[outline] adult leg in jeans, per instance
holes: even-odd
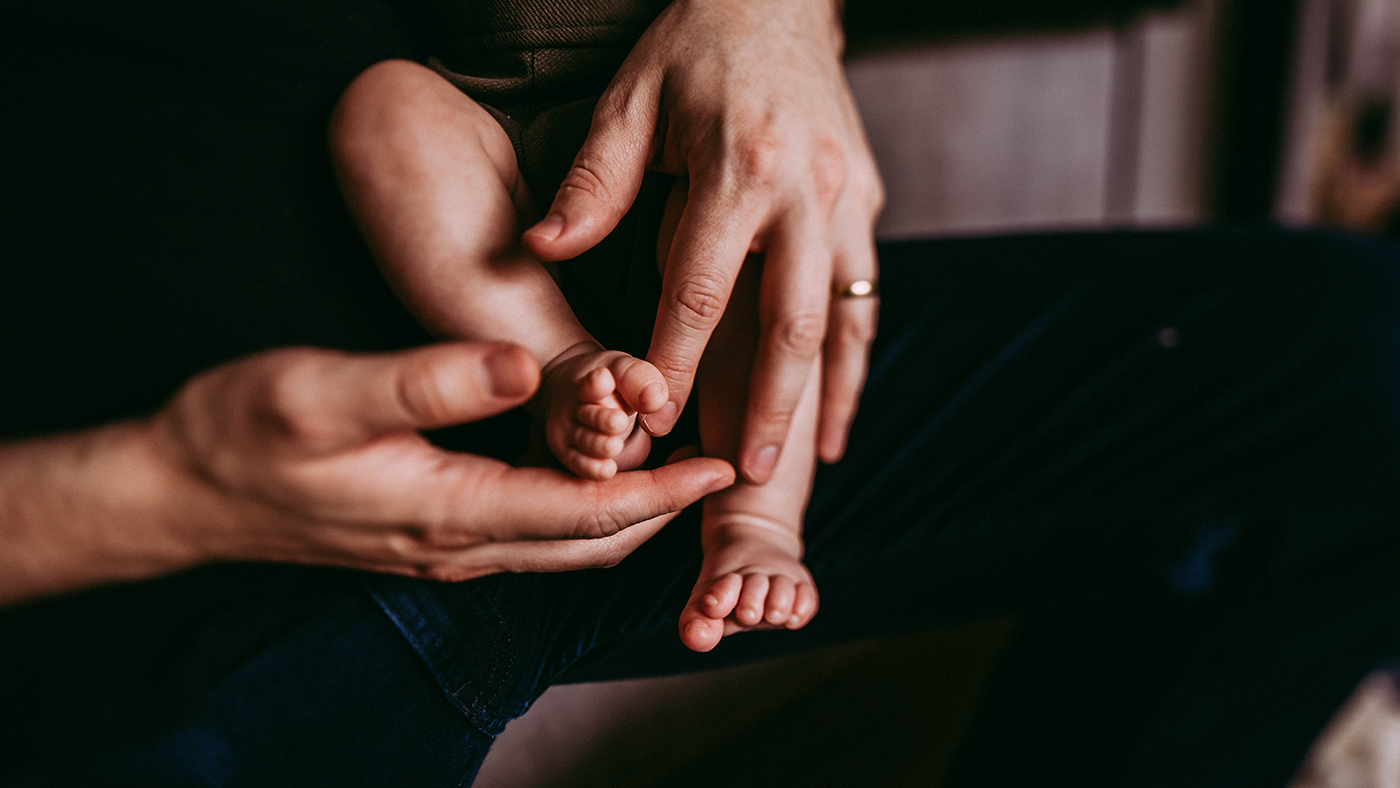
[[[402,666],[408,654],[381,623],[369,641],[326,662],[305,655],[338,640],[335,609],[284,635],[214,687],[194,722],[151,743],[109,756],[98,768],[179,768],[181,748],[162,744],[223,729],[225,774],[292,773],[259,767],[299,753],[350,763],[384,745],[413,747],[398,735],[417,713],[457,744],[412,753],[437,777],[474,773],[484,742],[553,681],[652,674],[714,666],[856,637],[932,626],[1008,610],[1047,621],[1114,621],[1091,646],[1121,652],[1122,660],[1089,653],[1105,671],[1071,673],[1056,728],[1023,726],[1031,736],[1052,733],[1096,762],[1024,763],[1024,769],[991,771],[1029,748],[1024,738],[971,746],[961,774],[973,785],[999,775],[1078,784],[1266,785],[1287,777],[1311,737],[1368,667],[1392,652],[1389,582],[1400,470],[1395,338],[1400,334],[1400,289],[1390,249],[1331,236],[1260,232],[1005,239],[884,246],[884,315],[867,394],[846,461],[821,472],[808,518],[809,563],[823,592],[823,610],[806,630],[735,636],[709,656],[685,652],[674,628],[700,560],[694,524],[677,523],[614,570],[490,578],[453,586],[373,578],[374,594],[429,667],[392,701],[392,714],[359,718],[338,709],[375,707],[378,687],[409,678],[407,666],[373,682],[350,676],[349,651]],[[1055,692],[994,692],[990,703],[1024,717],[1054,708]],[[296,687],[295,714],[260,705],[255,686]],[[1114,704],[1076,689],[1136,687],[1136,695]],[[998,685],[1016,687],[1045,647],[1003,674]],[[1085,746],[1112,719],[1108,754]],[[305,721],[325,720],[328,737]]]
[[[1334,236],[1222,231],[1210,233],[1003,239],[885,246],[882,334],[848,460],[821,473],[808,517],[809,560],[823,593],[823,612],[804,632],[744,635],[713,656],[734,661],[809,643],[1003,612],[1026,613],[1032,623],[1001,675],[959,773],[967,785],[1034,780],[1041,784],[1278,785],[1295,769],[1311,739],[1367,670],[1393,654],[1395,528],[1400,522],[1400,289],[1393,249]],[[630,625],[627,643],[601,643],[565,677],[623,675],[639,664],[693,669],[701,661],[668,645],[664,626],[649,640]]]

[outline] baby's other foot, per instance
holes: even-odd
[[[800,538],[788,528],[762,523],[744,523],[707,534],[705,556],[699,578],[679,621],[680,636],[685,646],[703,653],[714,648],[724,636],[747,630],[780,628],[797,629],[809,622],[816,613],[819,600],[812,576],[801,560]]]
[[[621,352],[597,350],[585,352],[570,358],[547,371],[541,393],[545,398],[545,436],[550,449],[566,468],[583,478],[606,480],[620,470],[635,467],[644,460],[650,445],[645,433],[635,429],[637,413],[653,413],[668,401],[667,387],[659,372],[650,364]]]

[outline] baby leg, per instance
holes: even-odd
[[[526,347],[543,366],[589,338],[546,269],[519,245],[519,227],[533,218],[527,192],[508,135],[486,110],[430,69],[405,61],[384,61],[364,71],[343,93],[330,125],[330,147],[343,194],[379,264],[401,299],[424,325],[439,336],[482,341],[508,341]]]
[[[697,651],[709,651],[726,635],[755,628],[800,628],[810,621],[818,606],[816,587],[804,563],[801,530],[815,467],[815,438],[821,380],[819,363],[808,378],[774,475],[765,485],[743,482],[705,499],[702,527],[703,562],[701,572],[678,624],[684,645]],[[733,460],[737,453],[747,402],[749,378],[757,335],[757,267],[747,265],[740,275],[727,310],[710,341],[697,378],[702,443],[706,454]]]

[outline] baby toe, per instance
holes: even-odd
[[[634,417],[629,416],[619,409],[598,404],[588,403],[579,406],[577,412],[577,421],[584,426],[606,435],[624,435],[630,432]]]
[[[679,625],[680,636],[683,644],[688,648],[697,652],[707,652],[713,649],[723,637],[724,625],[723,621],[709,619],[688,607],[680,618]]]
[[[710,619],[723,619],[731,613],[739,601],[744,582],[742,576],[734,573],[729,573],[714,581],[699,599],[700,609]]]
[[[612,366],[617,385],[617,392],[630,408],[641,413],[655,413],[668,401],[669,392],[664,378],[656,367],[645,361],[631,357],[626,357],[615,362]]]
[[[581,478],[599,481],[606,481],[616,475],[617,469],[615,461],[611,459],[602,459],[585,455],[576,451],[569,451],[561,459],[566,468]]]
[[[614,393],[616,385],[613,375],[605,366],[588,372],[579,382],[577,394],[579,401],[586,403],[601,403]]]
[[[755,574],[745,577],[742,590],[734,612],[734,617],[740,624],[750,627],[758,625],[762,620],[765,608],[765,602],[769,587],[769,577],[765,574]]]
[[[796,584],[788,577],[779,575],[770,578],[770,584],[765,605],[764,621],[773,625],[783,625],[790,619],[796,594]]]
[[[792,613],[786,624],[788,629],[798,629],[805,625],[815,614],[819,605],[818,593],[811,582],[796,583]]]
[[[600,434],[585,427],[577,427],[571,437],[571,444],[581,453],[591,458],[611,460],[617,457],[621,452],[625,444],[625,438],[621,436]]]

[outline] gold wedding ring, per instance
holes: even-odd
[[[846,283],[833,283],[831,294],[833,299],[840,298],[863,298],[876,296],[878,292],[878,284],[875,280],[856,280]]]

